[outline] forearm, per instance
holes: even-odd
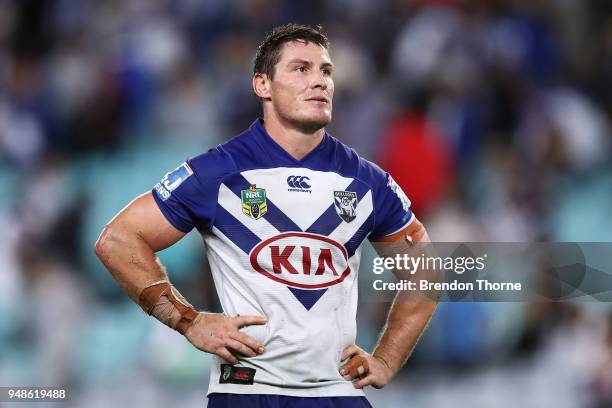
[[[159,261],[151,247],[135,233],[119,231],[115,227],[106,226],[96,244],[95,251],[100,260],[131,299],[137,303],[141,291],[147,286],[154,282],[168,278],[165,270]]]
[[[415,295],[411,292],[398,292],[390,308],[386,323],[372,354],[381,360],[395,373],[405,364],[434,313],[439,295],[439,291],[420,291]],[[411,256],[418,256],[425,253],[430,256],[434,253],[430,239],[422,223],[415,219],[407,229],[378,241],[375,246],[379,254],[383,256],[394,256],[399,253],[405,253]],[[423,273],[430,273],[428,280],[441,280],[440,271],[428,271],[420,269],[413,275],[409,273],[406,277],[400,271],[394,270],[395,275],[400,279],[406,279],[416,281]]]
[[[373,354],[376,357],[383,360],[386,365],[395,373],[403,366],[409,357],[431,318],[436,306],[436,301],[400,301],[397,297],[391,307],[388,316],[387,321],[377,344],[374,349]]]
[[[132,300],[136,303],[141,304],[140,296],[144,289],[161,281],[169,281],[167,273],[152,249],[138,234],[124,231],[117,231],[116,227],[107,226],[102,233],[96,245],[96,253],[100,259],[118,283]],[[166,295],[161,295],[149,313],[167,326],[175,328],[182,315]],[[173,289],[175,295],[182,303],[191,306],[177,290]]]

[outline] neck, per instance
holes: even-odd
[[[300,129],[287,123],[284,123],[271,115],[264,115],[264,128],[273,140],[283,148],[288,153],[297,160],[301,160],[320,144],[324,136],[324,127],[311,132],[307,130]]]

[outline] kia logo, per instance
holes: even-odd
[[[300,189],[309,189],[312,187],[306,181],[310,181],[309,177],[305,176],[289,176],[287,179],[287,183],[290,187]]]
[[[341,282],[352,272],[348,262],[348,254],[346,248],[336,241],[324,236],[308,233],[289,232],[280,234],[259,243],[252,251],[250,255],[251,266],[258,272],[270,279],[289,286],[305,289],[315,289],[324,288],[335,285]]]

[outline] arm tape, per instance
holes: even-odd
[[[199,313],[194,309],[192,305],[185,303],[179,299],[175,293],[176,289],[166,280],[162,280],[154,283],[144,288],[139,297],[139,305],[148,315],[152,314],[154,308],[161,297],[164,296],[170,301],[180,314],[180,319],[174,326],[175,330],[184,335],[186,331],[191,325]]]

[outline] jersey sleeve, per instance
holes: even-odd
[[[411,203],[409,199],[402,189],[388,173],[383,173],[379,179],[380,183],[375,190],[374,200],[375,216],[375,225],[370,235],[370,239],[378,238],[394,234],[407,226],[413,221],[414,215],[409,207]]]
[[[220,182],[224,169],[219,162],[219,151],[212,150],[207,153],[185,162],[165,175],[154,187],[152,191],[155,200],[161,211],[169,222],[180,231],[189,232],[195,227],[199,230],[212,228],[214,220]]]

